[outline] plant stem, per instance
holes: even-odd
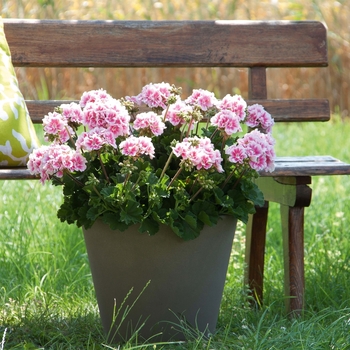
[[[173,155],[173,151],[171,151],[171,152],[164,167],[160,176],[160,179],[162,179],[170,163],[171,159]]]
[[[233,176],[235,171],[238,168],[236,167],[229,175],[226,179],[221,188],[223,189],[232,177]],[[246,169],[243,169],[243,170],[239,176],[237,180],[231,189],[234,189],[238,184],[242,178],[246,171]]]
[[[95,186],[96,185],[93,185],[93,189],[100,199],[101,198],[104,202],[104,199],[99,192]]]
[[[216,128],[210,137],[211,141],[212,140],[214,136],[217,132],[219,128]]]
[[[166,117],[170,106],[170,104],[168,104],[164,114],[163,121],[165,122],[166,121]]]
[[[123,185],[124,189],[131,175],[131,173],[129,172],[126,177],[124,181]]]
[[[199,189],[190,199],[189,202],[190,202],[196,198],[198,194],[202,191],[204,187],[203,186],[200,188]]]
[[[193,117],[192,117],[189,123],[188,129],[186,135],[186,137],[190,137],[189,136],[193,122]]]
[[[180,167],[170,182],[167,187],[168,190],[169,188],[175,180],[179,175],[181,172],[183,168],[180,166]]]
[[[75,178],[69,171],[65,170],[65,174],[66,174],[76,183],[82,187],[84,187],[84,184],[80,181]]]
[[[196,178],[193,183],[189,192],[190,193],[191,193],[194,187],[197,183],[198,182],[198,178]]]
[[[69,131],[67,126],[65,126],[65,128],[69,136],[70,141],[71,141],[73,146],[75,147],[75,142],[73,138],[72,137],[72,136]]]
[[[98,156],[101,166],[103,172],[106,179],[109,184],[110,182],[110,180],[107,173],[101,157],[101,154],[102,153],[98,152]]]

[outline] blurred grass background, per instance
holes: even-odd
[[[350,0],[333,1],[329,0],[265,0],[261,1],[245,0],[215,0],[209,1],[193,0],[189,1],[183,0],[87,0],[83,1],[71,0],[0,0],[1,17],[10,18],[96,20],[100,19],[117,20],[317,20],[322,22],[328,27],[329,68],[301,69],[269,69],[268,74],[268,98],[301,98],[316,97],[329,99],[332,111],[344,118],[349,117],[350,103],[350,23]],[[193,89],[200,87],[215,91],[219,98],[228,93],[241,93],[246,99],[248,82],[246,69],[223,68],[209,69],[205,68],[191,69],[106,69],[81,69],[61,68],[51,69],[21,68],[17,70],[23,93],[27,99],[66,98],[78,99],[84,90],[100,87],[104,88],[115,97],[136,94],[145,83],[165,81],[182,86],[186,95]]]

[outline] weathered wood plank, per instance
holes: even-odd
[[[262,104],[265,108],[274,118],[276,122],[298,122],[321,121],[328,121],[330,118],[330,109],[328,100],[324,99],[311,99],[309,100],[247,100],[248,105],[256,103]],[[63,103],[69,103],[73,101],[61,100],[41,101],[27,100],[26,102],[29,112],[34,123],[41,123],[44,116],[48,113],[53,111],[55,107],[56,107]]]
[[[62,104],[74,102],[78,102],[79,101],[63,100],[48,100],[44,101],[32,100],[26,100],[26,104],[31,118],[34,124],[41,124],[42,122],[43,117],[49,113],[54,111],[54,109]]]
[[[0,180],[28,180],[39,179],[39,177],[30,174],[29,170],[25,167],[18,167],[16,168],[0,168]]]
[[[218,67],[222,66],[233,67],[310,67],[327,65],[327,49],[326,30],[322,23],[314,21],[295,22],[291,21],[127,21],[69,21],[14,19],[5,19],[4,23],[6,36],[12,53],[14,66],[71,67],[184,67]]]
[[[285,299],[286,308],[287,312],[291,312],[295,315],[300,315],[304,306],[305,277],[304,276],[304,207],[290,207],[281,205],[280,211],[281,215],[283,238],[284,262],[284,286],[286,298]]]
[[[253,297],[258,304],[261,304],[263,299],[263,293],[264,261],[266,241],[266,232],[268,217],[268,211],[269,203],[265,202],[265,206],[256,208],[256,213],[249,216],[249,220],[246,227],[246,236],[245,259],[247,267],[245,271],[245,283],[249,285],[249,288]]]
[[[250,99],[259,99],[266,100],[267,98],[267,94],[266,73],[266,68],[264,67],[254,67],[249,69],[249,77],[248,86],[249,84],[248,91],[248,95]]]
[[[279,164],[288,163],[292,164],[295,163],[304,163],[325,162],[331,162],[342,163],[340,160],[329,155],[324,155],[320,156],[316,155],[317,156],[292,156],[276,157],[276,162],[281,163]]]
[[[326,99],[300,99],[280,100],[276,100],[268,99],[266,100],[248,100],[248,104],[258,103],[264,106],[265,109],[272,115],[276,122],[299,122],[326,121],[330,121],[330,110],[329,101]]]
[[[260,175],[263,177],[296,176],[294,177],[303,176],[308,176],[341,175],[345,175],[350,174],[350,165],[330,156],[310,156],[306,157],[277,157],[275,164],[275,168],[274,172],[270,173],[261,172]]]
[[[264,172],[260,172],[261,178],[269,177],[273,178],[282,177],[302,177],[307,176],[350,175],[350,165],[330,156],[308,156],[306,157],[277,157],[275,164],[277,164],[273,173]],[[10,169],[6,168],[4,169],[0,169],[0,179],[9,179],[14,174],[16,178],[32,178],[29,173],[25,168]]]

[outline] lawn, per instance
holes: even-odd
[[[316,177],[313,182],[313,199],[311,207],[306,210],[305,229],[306,309],[302,316],[292,320],[284,312],[282,243],[277,206],[271,203],[266,256],[265,303],[261,309],[252,309],[247,300],[247,291],[243,283],[244,267],[244,225],[239,225],[235,239],[222,304],[217,333],[208,339],[199,334],[188,335],[188,340],[182,344],[145,344],[135,341],[118,347],[108,346],[101,327],[82,233],[80,229],[60,223],[56,217],[56,212],[61,200],[60,189],[34,181],[4,181],[0,183],[0,267],[0,349],[200,349],[350,349],[350,255],[349,231],[350,221],[350,177]],[[278,155],[293,155],[330,154],[350,163],[350,124],[336,118],[331,122],[288,125],[280,124],[275,126],[274,135],[277,141]]]

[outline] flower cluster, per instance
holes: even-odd
[[[214,145],[211,143],[210,139],[206,137],[200,139],[197,135],[193,137],[185,138],[182,142],[178,142],[174,148],[173,146],[173,152],[177,157],[181,157],[189,169],[196,168],[197,170],[204,169],[208,170],[214,167],[218,172],[223,172],[223,169],[221,165],[222,159],[220,151],[214,149]]]
[[[240,95],[227,95],[219,101],[211,91],[197,89],[186,99],[181,99],[181,90],[167,83],[147,84],[138,95],[119,100],[112,98],[105,90],[95,90],[84,93],[78,103],[64,104],[43,118],[44,136],[49,144],[34,151],[30,157],[28,167],[31,173],[39,175],[43,183],[51,179],[55,185],[64,185],[64,200],[58,214],[61,220],[88,228],[98,219],[105,221],[113,228],[123,230],[133,224],[140,224],[140,232],[156,233],[160,224],[168,224],[177,235],[185,239],[194,239],[205,225],[214,225],[221,215],[231,215],[246,222],[248,214],[254,212],[254,205],[261,204],[264,198],[253,182],[259,171],[274,171],[274,141],[270,133],[274,123],[270,114],[260,105],[249,106]]]
[[[40,174],[42,183],[48,180],[53,176],[62,177],[65,171],[74,172],[76,171],[81,172],[86,169],[86,158],[79,152],[72,149],[68,145],[54,144],[50,146],[43,146],[39,149],[36,149],[28,164],[29,168],[32,173]]]

